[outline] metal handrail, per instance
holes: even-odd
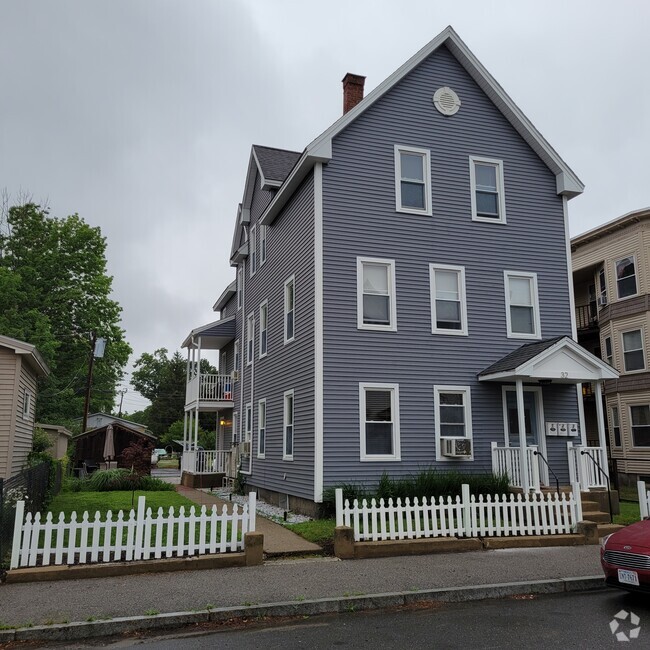
[[[542,453],[535,449],[534,453],[536,456],[540,456],[541,458],[545,463],[548,469],[555,479],[556,485],[556,489],[558,493],[560,492],[559,483],[559,479],[558,477],[552,469],[549,464],[547,460]]]
[[[610,519],[610,523],[613,523],[613,514],[611,496],[611,486],[610,479],[608,475],[602,468],[598,462],[585,450],[581,450],[581,455],[586,455],[594,464],[602,475],[605,477],[607,484],[608,499]]]

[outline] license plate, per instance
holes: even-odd
[[[638,574],[634,571],[618,569],[618,581],[622,584],[627,584],[637,586],[639,586],[639,579]]]

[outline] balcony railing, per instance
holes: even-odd
[[[592,329],[598,326],[598,310],[596,302],[593,302],[587,305],[576,306],[576,324],[578,330]]]
[[[570,478],[571,482],[579,482],[582,490],[588,490],[592,488],[608,488],[608,478],[606,473],[608,469],[606,449],[601,447],[594,447],[577,445],[568,441],[569,467]]]
[[[188,450],[183,453],[181,467],[182,470],[191,474],[200,474],[227,473],[230,461],[231,451],[219,450]]]
[[[232,385],[233,383],[231,375],[208,374],[201,374],[193,377],[187,384],[186,397],[186,403],[196,402],[197,400],[207,402],[224,402],[232,401]]]
[[[507,446],[503,447],[499,447],[497,442],[491,442],[492,460],[492,469],[494,474],[500,475],[507,474],[511,485],[517,487],[523,487],[520,457],[520,448]],[[536,455],[537,447],[535,444],[526,448],[527,454],[528,486],[538,492],[540,488],[540,476],[539,461]]]

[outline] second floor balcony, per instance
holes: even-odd
[[[596,301],[588,304],[576,306],[576,323],[578,331],[586,331],[598,329],[598,309]]]
[[[213,407],[215,408],[232,407],[233,403],[233,379],[231,374],[197,374],[190,378],[187,384],[186,391],[186,405],[197,404],[203,407]]]

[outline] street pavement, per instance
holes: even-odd
[[[343,561],[332,558],[279,559],[254,567],[136,575],[120,577],[35,583],[0,585],[0,625],[42,624],[126,616],[141,616],[153,612],[179,612],[203,609],[210,605],[214,608],[378,594],[393,592],[414,592],[431,589],[601,575],[598,546],[567,547],[501,550]]]

